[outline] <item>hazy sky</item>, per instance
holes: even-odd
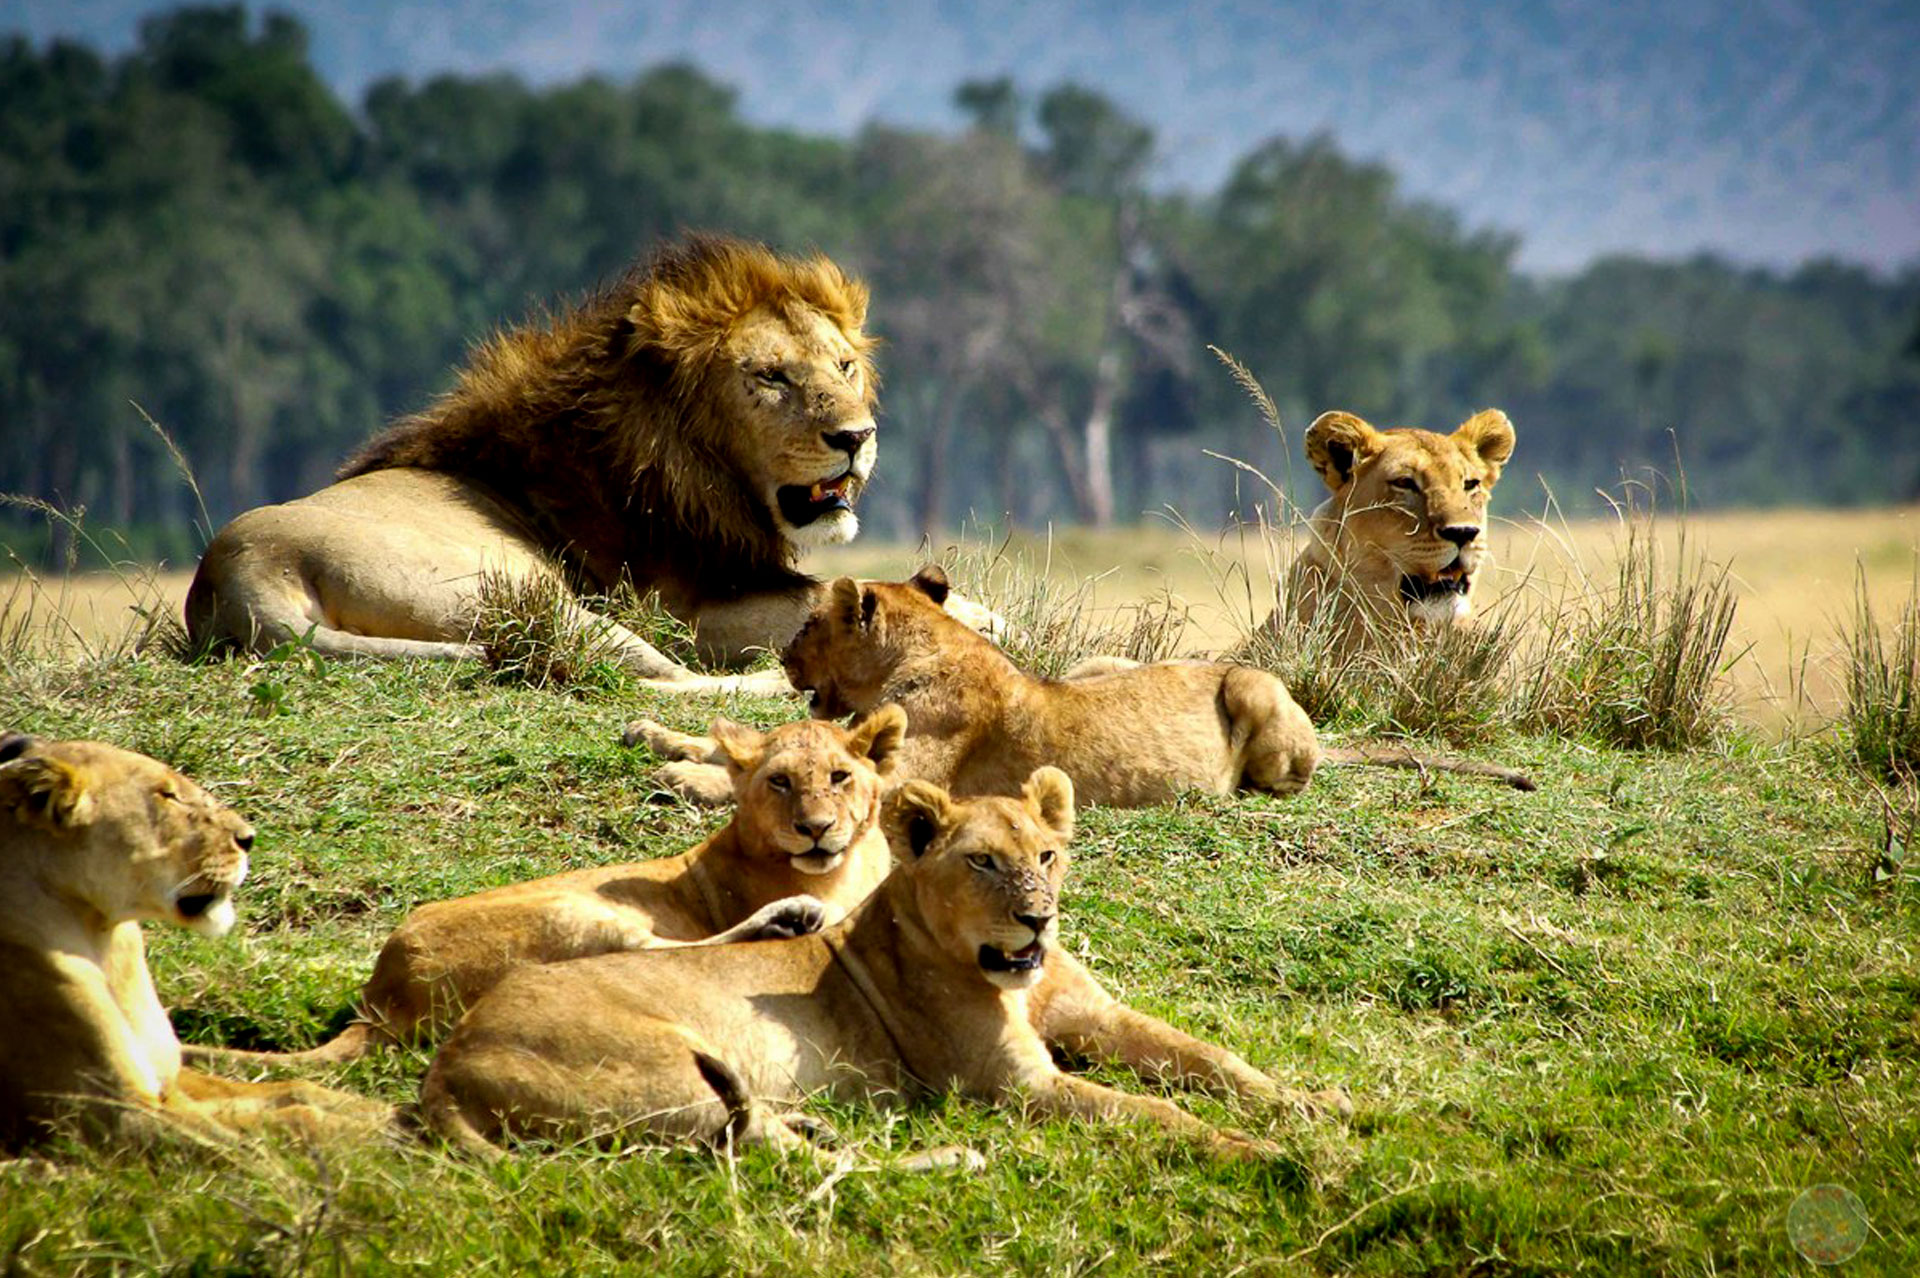
[[[951,90],[962,79],[1006,73],[1035,91],[1068,78],[1098,87],[1158,130],[1161,181],[1210,189],[1239,156],[1268,136],[1330,130],[1351,153],[1388,162],[1410,193],[1449,205],[1469,223],[1519,231],[1523,267],[1568,271],[1611,249],[1675,257],[1705,248],[1742,260],[1780,265],[1826,253],[1886,268],[1920,261],[1920,0],[1617,0],[1613,3],[1359,0],[1347,4],[1202,0],[1180,6],[1136,0],[845,0],[828,4],[767,0],[565,0],[543,4],[482,0],[288,0],[312,31],[317,65],[350,98],[376,77],[506,69],[540,83],[596,72],[621,78],[662,60],[687,59],[736,87],[748,118],[814,132],[848,133],[869,119],[951,128]],[[138,0],[0,0],[0,27],[37,38],[74,34],[115,53],[133,46],[139,15],[171,6]]]

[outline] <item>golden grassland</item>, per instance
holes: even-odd
[[[1872,510],[1787,510],[1701,513],[1655,519],[1654,529],[1667,566],[1698,560],[1729,571],[1739,602],[1728,671],[1741,705],[1756,723],[1831,718],[1839,707],[1842,635],[1852,624],[1858,585],[1884,623],[1913,593],[1920,556],[1920,506]],[[1266,615],[1274,595],[1274,579],[1292,553],[1288,535],[1246,526],[1209,534],[1162,521],[1116,530],[1068,528],[988,540],[981,534],[958,539],[963,551],[1000,553],[1069,587],[1088,586],[1095,610],[1123,608],[1168,594],[1187,611],[1187,646],[1196,650],[1225,649]],[[19,574],[0,579],[0,633],[35,624],[51,644],[81,651],[124,635],[139,622],[135,608],[161,606],[177,615],[191,573],[163,569],[32,578]],[[1534,596],[1544,606],[1611,582],[1614,560],[1627,539],[1622,522],[1611,518],[1550,523],[1499,521],[1493,537],[1499,567],[1482,604]],[[865,542],[817,554],[807,566],[818,573],[902,578],[929,555],[948,552],[954,541],[923,547]]]

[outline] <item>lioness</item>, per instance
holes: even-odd
[[[1309,518],[1307,543],[1290,567],[1283,609],[1277,609],[1267,624],[1319,624],[1336,626],[1336,641],[1349,646],[1421,626],[1448,624],[1471,616],[1475,586],[1491,561],[1485,536],[1488,499],[1515,447],[1515,431],[1505,414],[1492,409],[1476,413],[1449,436],[1416,429],[1377,430],[1350,412],[1326,412],[1312,423],[1304,440],[1305,454],[1331,492]]]
[[[881,788],[901,741],[906,716],[895,707],[884,707],[852,729],[816,720],[786,724],[767,734],[718,718],[711,727],[737,802],[733,820],[689,852],[668,858],[570,872],[418,907],[385,942],[361,997],[361,1018],[332,1040],[300,1054],[209,1051],[214,1058],[322,1062],[348,1061],[383,1043],[437,1038],[470,1006],[514,968],[617,951],[726,943],[804,934],[842,917],[886,876],[891,858],[878,824]]]
[[[276,1122],[308,1134],[372,1131],[390,1119],[390,1107],[304,1083],[252,1084],[232,1082],[181,1068],[180,1047],[147,970],[140,919],[162,919],[210,936],[224,935],[235,919],[230,895],[244,877],[254,832],[246,822],[181,774],[145,756],[91,741],[41,741],[16,733],[0,737],[0,1025],[0,1150],[28,1146],[77,1119],[79,1132],[94,1139],[144,1139],[170,1130],[220,1140]]]
[[[883,819],[899,863],[877,892],[842,923],[815,935],[763,944],[630,953],[517,970],[467,1013],[439,1052],[422,1087],[421,1110],[434,1129],[465,1148],[492,1155],[505,1134],[579,1140],[635,1131],[708,1142],[800,1144],[805,1126],[782,1111],[813,1091],[866,1096],[953,1089],[992,1100],[1018,1099],[1039,1114],[1101,1118],[1137,1117],[1199,1140],[1226,1157],[1257,1157],[1263,1146],[1238,1133],[1214,1130],[1166,1101],[1124,1093],[1060,1072],[1028,1022],[1027,993],[1056,958],[1057,904],[1073,823],[1073,785],[1059,769],[1041,768],[1029,776],[1018,797],[954,801],[939,786],[910,781],[887,798]]]
[[[476,590],[486,574],[510,579],[562,575],[571,584],[602,593],[627,580],[694,627],[703,657],[730,665],[789,640],[819,596],[819,583],[795,567],[802,548],[851,540],[859,527],[854,507],[876,459],[874,343],[863,331],[868,291],[825,257],[784,258],[759,245],[705,235],[665,248],[614,286],[543,325],[505,331],[478,347],[451,392],[370,442],[342,467],[339,482],[305,498],[239,515],[208,546],[186,600],[186,628],[197,643],[265,650],[305,634],[324,655],[475,657]],[[778,673],[697,677],[636,635],[576,608],[576,620],[597,622],[633,671],[685,690],[787,690]]]

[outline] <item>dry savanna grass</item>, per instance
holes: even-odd
[[[1665,566],[1696,559],[1727,568],[1727,582],[1738,609],[1726,647],[1727,681],[1739,716],[1766,729],[1831,721],[1844,716],[1849,663],[1861,599],[1882,626],[1897,620],[1912,596],[1920,553],[1920,507],[1877,510],[1718,512],[1656,517],[1650,532]],[[1287,549],[1285,538],[1247,527],[1209,535],[1165,521],[1123,530],[1068,529],[997,540],[963,536],[947,559],[960,559],[964,575],[998,584],[996,602],[1027,625],[1028,658],[1046,673],[1096,649],[1150,658],[1175,651],[1231,649],[1267,614]],[[176,617],[191,576],[188,572],[138,570],[33,578],[17,572],[0,581],[0,636],[30,634],[52,651],[103,651],[125,642],[149,614]],[[1612,584],[1633,532],[1618,518],[1557,522],[1498,520],[1493,536],[1499,570],[1484,586],[1483,612],[1497,615],[1502,605],[1548,611]],[[808,566],[818,573],[903,578],[928,557],[920,548],[860,542],[814,556]]]

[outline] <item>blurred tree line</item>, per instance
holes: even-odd
[[[359,440],[445,385],[469,341],[606,279],[663,237],[698,226],[825,250],[871,280],[887,385],[883,466],[866,512],[874,533],[905,538],[966,520],[1125,522],[1167,505],[1202,527],[1271,499],[1258,483],[1205,452],[1246,459],[1311,503],[1314,479],[1295,459],[1299,430],[1317,411],[1342,406],[1378,422],[1448,428],[1482,405],[1505,407],[1521,430],[1508,509],[1539,502],[1538,473],[1569,507],[1634,468],[1683,466],[1696,503],[1882,502],[1920,497],[1920,263],[1891,279],[1827,260],[1782,275],[1703,257],[1679,263],[1610,258],[1567,280],[1535,281],[1513,270],[1516,239],[1399,195],[1389,170],[1345,156],[1330,137],[1274,138],[1244,157],[1216,193],[1170,194],[1150,187],[1155,134],[1097,93],[1068,83],[1031,96],[1010,79],[964,84],[954,94],[968,127],[945,135],[875,124],[848,140],[750,126],[729,89],[686,65],[535,90],[508,76],[379,82],[352,108],[316,76],[297,20],[225,7],[182,9],[144,21],[136,50],[115,60],[73,43],[0,42],[0,490],[43,498],[125,531],[137,551],[186,561],[199,550],[201,512],[146,414],[179,442],[215,524],[243,508],[312,491]],[[1276,398],[1291,434],[1277,439],[1210,353],[1209,343],[1238,355]],[[12,509],[0,531],[14,546],[47,549],[30,513]]]

